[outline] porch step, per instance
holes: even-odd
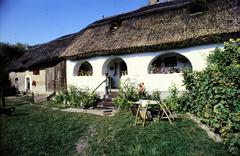
[[[98,102],[97,106],[102,107],[114,107],[113,102],[109,102],[103,101],[102,102]]]
[[[112,102],[114,100],[111,98],[104,98],[103,101],[106,102]]]
[[[102,110],[103,114],[103,115],[107,116],[111,116],[113,112],[114,108],[113,99],[117,97],[118,95],[118,90],[112,90],[108,95],[104,95],[104,97],[101,102],[98,102],[96,109],[98,109]]]
[[[108,93],[108,95],[105,94],[104,97],[104,99],[112,99],[117,97],[118,95],[118,91],[112,91]]]
[[[117,90],[109,92],[110,95],[118,95],[119,91],[115,91]]]
[[[104,98],[107,99],[112,99],[117,97],[119,95],[117,94],[114,95],[110,94],[108,95],[104,95]]]

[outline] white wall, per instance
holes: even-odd
[[[112,59],[116,57],[120,57],[126,62],[128,70],[128,75],[122,77],[122,80],[129,78],[137,83],[140,82],[144,82],[146,87],[148,91],[152,91],[156,90],[163,91],[168,91],[168,89],[173,83],[176,84],[179,90],[185,90],[182,82],[183,78],[180,73],[166,74],[148,74],[148,70],[149,64],[152,60],[161,55],[172,52],[181,54],[187,58],[191,62],[193,70],[200,71],[206,67],[206,58],[212,50],[213,50],[217,47],[223,48],[223,44],[214,44],[210,45],[198,46],[188,48],[168,50],[156,52],[148,52],[137,54],[132,54],[116,56],[96,57],[91,58],[86,60],[92,65],[93,71],[93,76],[74,76],[74,68],[76,64],[80,61],[86,61],[84,60],[73,61],[69,60],[67,62],[67,83],[68,87],[72,85],[79,87],[87,87],[93,89],[95,89],[105,78],[103,70],[106,66],[106,62],[108,62]],[[104,92],[105,86],[106,85],[102,85],[97,91]]]
[[[45,79],[45,70],[40,70],[39,73],[39,75],[33,75],[33,73],[32,71],[18,72],[13,72],[9,73],[9,77],[11,81],[11,83],[14,87],[15,82],[15,78],[18,78],[19,86],[19,90],[22,91],[26,91],[26,78],[28,77],[30,80],[30,91],[35,93],[36,94],[46,94]],[[32,86],[32,82],[35,81],[36,83],[36,87]]]
[[[91,76],[76,76],[76,74],[75,74],[78,70],[75,66],[76,64],[79,68],[79,61],[72,61],[68,60],[66,64],[67,64],[67,85],[68,87],[73,86],[75,86],[83,88],[88,87],[86,88],[94,89],[103,81],[105,80],[105,76],[102,73],[102,67],[107,58],[108,57],[97,57],[93,58],[87,59],[92,66],[93,71],[93,75]],[[104,91],[104,86],[106,85],[102,85],[98,90],[100,91]],[[85,61],[86,60],[82,61],[80,59],[80,63]]]

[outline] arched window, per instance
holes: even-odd
[[[92,76],[93,72],[93,70],[91,64],[87,61],[86,61],[81,64],[77,73],[77,76]]]
[[[168,53],[159,56],[153,59],[150,64],[148,69],[148,73],[153,74],[166,74],[179,73],[184,70],[187,69],[192,69],[192,67],[191,63],[185,56],[175,53]]]

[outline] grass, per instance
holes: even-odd
[[[127,113],[122,113],[112,118],[104,121],[102,124],[98,125],[98,132],[90,141],[90,146],[87,152],[91,155],[134,155],[150,155],[189,156],[215,156],[223,156],[230,155],[224,150],[224,146],[222,144],[218,144],[209,139],[204,131],[200,129],[191,121],[184,119],[180,121],[175,122],[174,126],[172,126],[166,121],[162,121],[159,123],[155,122],[150,124],[144,128],[140,126],[136,127],[133,126],[133,118]]]
[[[142,126],[133,126],[134,119],[129,112],[122,112],[113,117],[100,117],[86,114],[62,112],[58,110],[53,110],[31,104],[11,100],[6,104],[16,106],[16,112],[11,116],[0,116],[0,126],[0,150],[1,156],[10,155],[77,155],[75,144],[80,140],[78,139],[84,137],[88,139],[88,147],[85,152],[85,155],[95,156],[108,155],[112,155],[116,156],[121,155],[154,155],[195,156],[206,156],[204,155],[213,156],[229,155],[222,144],[216,143],[209,139],[204,131],[200,129],[191,121],[184,119],[175,122],[173,126],[166,121],[162,121],[159,123],[153,122],[143,128]],[[95,129],[94,131],[89,131],[89,127]]]
[[[75,144],[81,136],[83,136],[86,132],[88,127],[92,121],[98,122],[96,116],[92,116],[83,114],[70,113],[66,113],[59,111],[54,111],[50,109],[32,105],[30,104],[21,105],[21,106],[16,107],[16,112],[11,116],[2,116],[0,122],[1,120],[1,134],[0,138],[1,142],[1,155],[76,155]]]

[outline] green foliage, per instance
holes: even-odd
[[[72,107],[79,107],[88,108],[94,106],[94,108],[99,100],[99,96],[95,93],[92,93],[91,90],[87,89],[85,89],[77,88],[72,86],[68,89],[70,90],[63,90],[57,95],[53,98],[53,103],[57,105],[62,105],[60,104],[68,105]]]
[[[191,94],[188,92],[184,92],[183,95],[182,93],[178,99],[178,104],[177,111],[181,113],[183,113],[189,111],[190,109],[192,110],[197,109],[194,107],[197,107],[193,104],[192,100],[193,101]]]
[[[170,110],[175,111],[177,110],[178,106],[179,97],[178,96],[179,93],[176,86],[175,85],[174,83],[170,88],[169,86],[169,94],[163,101]]]
[[[121,84],[120,82],[119,87],[119,93],[116,99],[114,99],[114,105],[120,109],[126,109],[130,108],[130,107],[134,101],[138,101],[139,99],[138,93],[137,90],[137,85],[135,83],[131,82],[128,80],[126,80],[126,81]]]
[[[133,102],[137,101],[141,99],[145,99],[161,101],[160,94],[160,92],[159,91],[155,91],[151,94],[150,94],[145,91],[143,93],[139,93],[137,88],[137,84],[128,80],[121,84],[120,83],[119,89],[119,93],[117,97],[114,101],[114,105],[120,109],[129,109]]]
[[[214,53],[210,54],[210,57],[209,55],[208,60],[209,64],[213,64],[219,66],[239,66],[240,64],[240,39],[234,40],[230,39],[230,41],[229,42],[225,42],[225,46],[224,49],[218,49],[220,48],[215,49]]]
[[[17,43],[19,44],[13,45],[0,42],[0,61],[1,59],[0,66],[0,71],[2,71],[6,66],[7,65],[12,61],[16,59],[22,55],[26,50],[28,46],[23,44]]]
[[[0,89],[2,89],[9,88],[8,79],[8,70],[7,72],[6,68],[10,63],[12,61],[16,60],[18,58],[26,51],[27,47],[28,46],[19,43],[15,45],[8,44],[0,42],[0,74]]]
[[[197,116],[201,118],[203,122],[210,126],[213,130],[221,135],[224,139],[229,151],[236,155],[240,154],[240,141],[239,137],[240,129],[240,39],[235,41],[231,40],[225,44],[224,49],[220,49],[218,48],[209,56],[208,61],[209,62],[208,67],[204,70],[200,72],[193,72],[185,71],[183,75],[184,77],[184,83],[189,92],[185,94],[181,97],[180,104],[181,104],[180,109],[185,112],[189,111],[196,114]]]
[[[160,92],[156,90],[152,92],[154,93],[150,94],[152,95],[148,94],[146,95],[146,99],[158,101],[162,102],[161,101],[161,99]]]

